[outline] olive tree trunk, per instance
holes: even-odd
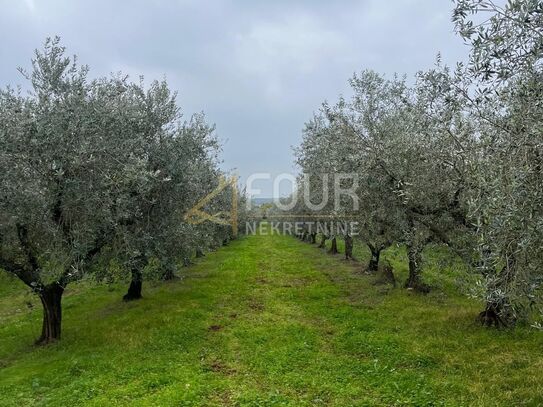
[[[345,236],[345,258],[346,260],[353,259],[353,237],[348,234],[346,235]]]
[[[127,293],[123,297],[123,301],[130,301],[137,300],[142,298],[142,291],[143,275],[141,270],[137,267],[133,267],[131,271],[132,280],[129,287]]]
[[[368,244],[371,253],[371,257],[368,266],[368,273],[376,273],[378,270],[380,255],[382,249],[379,247],[374,246],[370,244]]]
[[[483,326],[490,327],[494,326],[498,328],[502,326],[507,326],[508,323],[502,318],[503,307],[501,303],[489,302],[486,305],[485,310],[478,314],[478,319]]]
[[[60,340],[61,334],[62,308],[61,303],[64,287],[57,282],[55,282],[43,287],[39,293],[39,297],[42,303],[43,309],[43,319],[41,336],[36,340],[36,344],[42,345]]]
[[[169,266],[167,267],[166,267],[163,273],[163,280],[167,281],[174,280],[176,277],[175,272],[175,268]]]
[[[339,251],[337,247],[337,240],[335,236],[332,239],[331,244],[331,248],[329,252],[334,255],[339,253]]]
[[[489,327],[495,326],[496,328],[503,327],[514,324],[515,319],[509,310],[511,305],[507,297],[505,296],[498,299],[488,301],[483,311],[478,314],[478,319],[482,325]],[[501,278],[494,282],[494,286],[486,288],[492,291],[500,289],[500,287],[507,287],[511,282],[512,276],[516,274],[512,271],[516,266],[516,260],[514,254],[507,257],[507,262],[503,267],[500,274]]]
[[[429,287],[423,283],[421,277],[422,255],[422,247],[411,243],[408,247],[409,271],[409,275],[405,285],[406,288],[412,289],[418,292],[426,293],[429,292]]]

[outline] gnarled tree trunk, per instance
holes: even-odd
[[[345,258],[346,260],[353,259],[353,237],[348,234],[346,235],[345,236]]]
[[[124,295],[123,298],[124,301],[130,301],[140,299],[142,298],[142,291],[143,275],[139,267],[133,267],[131,271],[132,278],[127,294]]]
[[[329,252],[334,255],[339,253],[339,251],[337,247],[337,240],[335,236],[332,239],[331,244],[331,248]]]
[[[478,314],[478,318],[482,325],[489,327],[495,326],[496,328],[503,327],[514,324],[515,320],[514,316],[510,313],[510,304],[506,296],[492,301],[488,301],[485,307],[485,310]],[[514,255],[509,255],[507,258],[507,262],[503,267],[500,274],[501,278],[495,281],[496,286],[492,287],[491,290],[494,290],[500,287],[507,287],[515,273],[513,271],[516,265],[516,259]]]
[[[422,248],[416,245],[410,244],[408,247],[409,271],[409,276],[406,282],[405,287],[414,290],[418,292],[427,293],[429,292],[429,287],[422,282],[421,276],[422,254]]]
[[[382,249],[380,247],[376,247],[370,244],[368,244],[371,253],[371,257],[368,266],[368,273],[376,273],[378,270],[380,255]]]
[[[167,281],[172,280],[174,280],[176,277],[175,272],[175,268],[170,266],[167,266],[163,274],[163,280]]]
[[[59,282],[55,282],[43,287],[38,293],[43,307],[43,320],[41,336],[37,339],[36,344],[47,344],[59,340],[61,335],[61,327],[62,313],[61,302],[64,288]]]
[[[501,304],[500,304],[490,302],[486,304],[485,310],[481,312],[478,316],[478,320],[483,326],[490,327],[494,326],[498,328],[502,326],[506,326],[507,324],[502,318],[502,308]]]
[[[392,284],[395,289],[396,285],[396,280],[391,266],[388,262],[384,262],[386,263],[382,269],[382,277],[381,277],[384,282]]]

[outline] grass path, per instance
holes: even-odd
[[[427,296],[412,295],[404,290],[372,285],[372,278],[355,273],[356,267],[292,237],[250,236],[234,242],[215,253],[211,253],[188,270],[184,280],[147,287],[143,301],[125,304],[120,301],[124,287],[74,285],[64,299],[64,337],[60,343],[40,349],[31,346],[42,314],[36,301],[6,279],[0,293],[0,406],[104,406],[267,406],[482,405],[542,405],[543,401],[543,335],[526,329],[496,332],[479,327],[472,321],[480,306],[464,298],[437,291]],[[35,306],[31,310],[26,302],[30,300]]]

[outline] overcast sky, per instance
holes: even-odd
[[[295,172],[291,147],[299,143],[304,123],[324,100],[334,101],[340,93],[348,94],[347,80],[356,71],[371,69],[390,75],[396,72],[410,76],[433,65],[437,52],[442,52],[444,62],[452,64],[466,58],[468,49],[454,33],[450,17],[452,6],[451,0],[362,0],[358,1],[284,0],[267,1],[233,0],[122,1],[108,0],[79,1],[69,0],[0,0],[0,85],[23,83],[16,67],[29,67],[33,49],[40,47],[46,37],[59,35],[70,54],[77,54],[81,62],[89,65],[95,77],[122,70],[136,79],[141,73],[148,81],[166,77],[172,88],[179,91],[179,101],[186,115],[204,110],[209,121],[216,124],[219,137],[224,141],[224,169],[235,169],[243,179],[256,172]],[[272,181],[257,183],[267,197],[272,195]]]

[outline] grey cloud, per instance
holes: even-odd
[[[431,67],[439,50],[450,64],[465,58],[467,50],[453,32],[450,17],[451,4],[448,0],[344,1],[333,2],[304,0],[267,2],[222,0],[214,1],[183,0],[179,1],[80,1],[58,0],[43,2],[28,0],[17,2],[0,0],[0,33],[2,40],[0,51],[0,85],[20,83],[22,79],[15,70],[17,66],[28,66],[34,48],[40,47],[46,36],[60,35],[69,52],[78,54],[82,63],[90,64],[94,76],[120,70],[135,76],[142,74],[149,80],[166,76],[172,87],[179,91],[181,104],[187,113],[205,110],[210,121],[216,123],[219,136],[228,140],[224,148],[225,168],[237,168],[244,179],[252,172],[270,171],[275,173],[293,171],[291,146],[298,143],[303,124],[324,99],[334,100],[339,93],[348,93],[347,79],[356,71],[369,68],[391,75],[396,72],[412,75],[419,70]],[[266,195],[271,195],[271,184],[264,187]]]

